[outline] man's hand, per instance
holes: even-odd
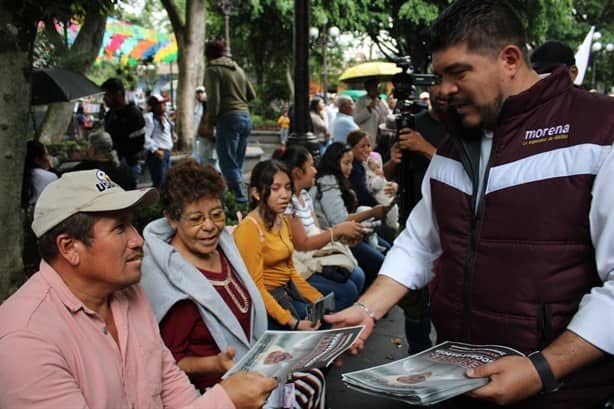
[[[204,128],[204,129],[202,132],[202,137],[203,137],[210,140],[215,140],[212,128]]]
[[[399,136],[399,140],[400,148],[404,150],[409,150],[415,152],[421,153],[430,159],[435,153],[436,149],[427,141],[424,138],[420,133],[412,129],[408,128],[404,128],[400,130]]]
[[[515,356],[506,356],[494,362],[480,366],[472,370],[467,370],[467,376],[472,377],[490,377],[490,383],[469,393],[468,396],[479,399],[482,399],[494,402],[499,405],[507,405],[525,399],[538,393],[543,388],[542,383],[537,371],[531,361],[527,357]]]
[[[164,151],[160,149],[157,149],[154,153],[154,154],[158,159],[162,160],[164,155]]]
[[[356,305],[354,305],[336,313],[324,316],[324,321],[330,324],[335,328],[341,328],[359,325],[364,325],[365,328],[357,340],[350,349],[349,352],[354,355],[360,352],[364,348],[364,344],[374,327],[374,322],[366,313],[363,309]]]
[[[402,152],[398,142],[397,142],[391,146],[390,153],[390,160],[396,164],[400,164],[402,160]]]
[[[226,379],[219,383],[225,390],[237,409],[259,409],[263,407],[271,391],[277,387],[277,381],[273,378],[267,377],[258,373],[252,372],[236,372]]]

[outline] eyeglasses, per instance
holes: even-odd
[[[208,214],[202,213],[194,213],[187,215],[182,215],[181,219],[185,220],[189,226],[194,227],[202,226],[208,218],[210,220],[214,223],[220,223],[225,221],[225,213],[223,209],[213,209]]]

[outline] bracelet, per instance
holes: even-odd
[[[556,380],[548,363],[540,351],[532,352],[528,357],[534,366],[542,382],[542,393],[548,393],[557,391],[561,387],[561,383]]]
[[[295,319],[296,321],[293,327],[292,328],[293,331],[296,331],[298,329],[300,322],[300,320],[296,319]]]
[[[330,229],[329,227],[330,235],[330,241],[331,243],[335,241],[334,235],[334,231],[332,227]]]
[[[360,307],[373,321],[374,325],[377,321],[377,320],[374,313],[364,304],[358,301],[356,301],[353,305]]]

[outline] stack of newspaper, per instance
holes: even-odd
[[[356,340],[365,326],[357,326],[345,328],[317,331],[265,331],[264,335],[257,342],[224,376],[224,378],[238,371],[254,371],[270,377],[275,377],[283,381],[293,372],[304,369],[325,367],[331,364],[335,358],[348,349]]]
[[[366,369],[343,374],[341,379],[351,388],[369,394],[399,400],[416,405],[432,405],[488,384],[488,378],[469,378],[465,376],[466,369],[492,362],[506,355],[523,355],[519,352],[509,347],[490,345],[474,345],[452,342],[444,342],[418,354],[390,363]]]

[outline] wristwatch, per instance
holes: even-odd
[[[542,393],[549,393],[558,391],[562,385],[562,383],[557,381],[547,361],[542,354],[540,350],[535,352],[531,353],[528,357],[533,364],[542,382]]]

